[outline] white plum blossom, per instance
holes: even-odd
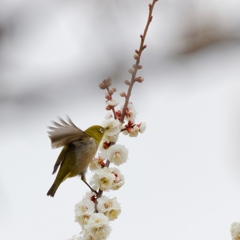
[[[106,120],[113,118],[112,114],[110,113],[112,112],[107,112],[106,116],[105,114],[105,119],[108,119]]]
[[[120,103],[118,101],[114,100],[109,100],[105,102],[107,103],[106,104],[112,107],[114,107],[118,105]]]
[[[94,198],[96,194],[93,192],[87,192],[83,198],[86,199],[92,200],[92,198]]]
[[[130,137],[137,137],[139,130],[139,129],[137,125],[134,125],[134,127],[130,129],[129,134]]]
[[[98,206],[97,204],[98,211],[103,213],[104,215],[108,217],[110,221],[112,221],[116,219],[119,215],[121,213],[121,209],[119,204],[116,199],[116,197],[111,199],[105,196],[102,196],[102,197],[98,199]]]
[[[235,222],[233,223],[232,223],[230,231],[231,231],[232,240],[240,240],[240,222]]]
[[[100,154],[97,158],[95,157],[90,161],[89,165],[89,169],[92,171],[98,169],[99,169],[105,166],[104,160],[106,157],[105,158],[101,158]]]
[[[128,155],[128,150],[125,146],[118,144],[117,144],[110,146],[110,147],[107,151],[107,159],[111,162],[118,166],[127,161]]]
[[[100,188],[100,190],[106,191],[111,189],[112,188],[112,184],[115,179],[115,175],[112,173],[110,168],[104,167],[104,168],[96,170],[94,175],[93,177],[93,181],[92,179],[91,184],[94,184],[94,188]]]
[[[92,237],[92,239],[97,240],[103,240],[107,238],[111,231],[111,229],[109,225],[109,221],[107,217],[102,213],[93,213],[90,218],[88,222],[84,227],[86,231],[86,233]]]
[[[108,129],[106,130],[104,135],[106,136],[104,137],[108,136],[112,136],[116,135],[120,133],[120,125],[121,125],[119,121],[120,120],[116,120],[112,118],[108,119],[105,119],[102,124],[103,127]]]
[[[117,135],[108,136],[110,135],[105,135],[103,139],[103,141],[107,142],[108,143],[115,142],[113,143],[117,142],[119,134],[115,134]]]
[[[94,240],[92,236],[86,233],[86,231],[85,231],[81,233],[84,235],[82,236],[80,236],[79,239],[76,240]]]
[[[99,146],[99,150],[98,154],[102,159],[106,159],[107,157],[107,149],[105,149],[105,142],[102,141]],[[108,145],[107,148],[109,147]]]
[[[90,217],[94,212],[95,210],[95,206],[93,202],[91,200],[84,198],[83,200],[75,205],[75,221],[79,223],[81,226],[85,225]]]
[[[124,177],[121,173],[119,169],[115,168],[110,168],[112,173],[114,174],[115,178],[112,184],[111,189],[113,190],[117,190],[122,186],[124,185],[125,181]]]
[[[90,170],[96,171],[90,183],[94,189],[98,189],[102,191],[117,190],[124,185],[125,181],[124,177],[118,168],[109,168],[109,163],[106,159],[118,166],[127,161],[128,157],[128,150],[124,145],[116,144],[121,128],[123,134],[127,134],[131,137],[137,136],[139,132],[143,133],[146,128],[146,123],[135,124],[135,120],[137,113],[132,103],[128,103],[125,118],[125,124],[120,123],[120,121],[115,119],[111,113],[108,113],[103,121],[102,126],[107,129],[105,132],[104,137],[99,147],[98,156],[92,159],[89,165]],[[79,237],[73,236],[72,240],[105,240],[111,232],[111,229],[108,222],[117,219],[121,212],[121,208],[116,198],[109,198],[105,196],[97,196],[95,192],[91,192],[86,194],[82,201],[75,205],[75,221],[79,223],[82,227],[82,231]],[[110,110],[110,107],[115,107],[118,103],[113,100],[108,100],[107,103]],[[120,119],[121,115],[121,110],[115,111],[115,117]],[[232,239],[237,240],[237,238]]]
[[[125,135],[128,135],[129,133],[127,129],[125,130],[124,130],[121,132]]]
[[[105,160],[107,157],[107,149],[103,149],[99,152],[98,153],[99,157]]]
[[[104,167],[104,168],[96,170],[92,180],[91,180],[90,184],[93,184],[93,188],[96,189],[98,188],[103,191],[113,190],[117,190],[118,189],[122,186],[124,185],[125,181],[124,182],[124,177],[119,170],[120,169],[114,168],[110,168]]]
[[[136,118],[137,112],[133,104],[131,102],[129,103],[128,103],[126,111],[125,119],[128,121],[132,121],[130,122],[134,123]]]
[[[146,123],[145,122],[141,122],[139,125],[139,132],[142,133],[145,131],[146,127]]]
[[[129,120],[128,124],[122,126],[121,130],[124,135],[128,135],[128,133],[130,137],[137,137],[139,132],[142,133],[145,131],[146,127],[146,123],[135,124],[130,121]]]

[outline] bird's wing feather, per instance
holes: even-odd
[[[48,128],[52,131],[47,132],[49,133],[49,137],[51,140],[52,148],[56,148],[67,145],[68,144],[72,142],[77,140],[81,140],[82,138],[86,137],[86,133],[80,129],[76,127],[69,117],[68,118],[68,122],[67,122],[60,118],[59,117],[60,123],[54,122],[52,123],[56,126],[52,127],[50,127]]]
[[[57,171],[58,167],[62,164],[66,157],[68,153],[69,146],[65,146],[62,150],[58,157],[54,166],[54,168],[52,174],[53,174]]]

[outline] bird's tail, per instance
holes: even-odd
[[[47,193],[47,196],[55,197],[54,196],[59,186],[59,184],[56,184],[55,181]]]
[[[70,174],[70,172],[63,178],[61,174],[59,176],[59,172],[53,184],[47,193],[47,196],[55,197],[54,196],[60,184],[68,178]]]

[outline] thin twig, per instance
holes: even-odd
[[[152,14],[155,3],[159,0],[153,0],[151,4],[149,4],[149,12],[147,21],[143,34],[140,35],[141,40],[139,48],[140,49],[135,51],[138,56],[134,59],[136,59],[136,63],[134,65],[134,71],[130,74],[132,74],[131,81],[128,85],[129,85],[128,91],[126,96],[125,97],[125,101],[124,105],[120,119],[120,122],[123,123],[126,112],[127,106],[128,105],[131,94],[132,89],[136,79],[137,70],[142,68],[140,65],[140,61],[141,55],[143,51],[147,46],[145,45],[144,44],[149,27],[153,17]],[[110,100],[112,100],[112,95],[110,91],[109,87],[111,84],[111,79],[109,78],[107,79],[106,79],[99,85],[101,89],[106,89],[108,93]],[[97,213],[97,199],[101,197],[104,191],[99,189],[97,193],[95,205],[95,210]],[[114,107],[110,108],[113,112],[114,117],[116,120],[116,112]],[[109,167],[111,161],[107,160],[105,166],[105,167]],[[120,130],[124,132],[125,129]],[[110,144],[114,144],[116,143],[112,143]]]
[[[155,3],[159,0],[153,0],[151,4],[149,4],[149,12],[146,26],[145,27],[143,34],[140,35],[141,40],[139,48],[140,49],[135,51],[138,56],[134,65],[134,71],[133,71],[127,94],[125,98],[125,101],[124,106],[122,111],[122,115],[120,119],[120,121],[122,124],[126,113],[127,105],[128,105],[131,94],[132,89],[134,84],[136,80],[136,75],[139,68],[141,55],[143,51],[147,46],[145,45],[144,44],[149,27],[153,17],[152,14]]]

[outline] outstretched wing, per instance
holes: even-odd
[[[87,136],[86,135],[81,129],[80,129],[76,127],[69,117],[68,118],[68,122],[67,122],[60,118],[59,117],[60,123],[54,122],[52,123],[56,126],[48,128],[52,131],[48,131],[51,142],[52,148],[56,148],[64,146],[74,141],[79,140]]]

